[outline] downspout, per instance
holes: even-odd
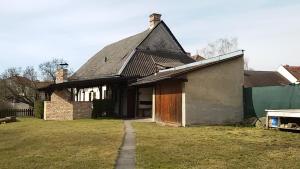
[[[185,92],[185,83],[182,83],[182,126],[185,127],[186,125],[186,107]]]
[[[153,87],[152,100],[152,121],[155,122],[155,109],[156,111],[155,104],[155,86]]]

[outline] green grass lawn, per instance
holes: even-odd
[[[4,124],[0,125],[0,169],[27,168],[33,169],[36,168],[88,168],[113,168],[117,157],[118,149],[121,144],[123,135],[123,122],[120,120],[95,120],[89,119],[85,120],[63,121],[46,121],[28,118],[19,119],[19,122]]]
[[[160,126],[153,123],[134,123],[134,127],[136,131],[137,139],[137,168],[151,168],[155,169],[162,168],[168,168],[172,169],[183,168],[193,169],[198,168],[248,168],[290,168],[288,169],[300,168],[300,133],[294,133],[245,127],[219,126],[207,126],[184,128],[179,128]]]

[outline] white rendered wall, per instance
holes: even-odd
[[[292,83],[300,83],[296,81],[299,81],[289,72],[282,66],[280,66],[277,70],[278,74],[279,73],[287,79]]]
[[[78,100],[75,101],[89,101],[89,94],[92,90],[95,94],[96,92],[96,97],[95,99],[100,99],[100,95],[99,88],[97,87],[92,87],[94,88],[90,88],[80,89],[80,90],[78,94]],[[104,94],[106,90],[106,86],[102,86],[102,99],[104,99]],[[95,98],[91,99],[93,100]]]

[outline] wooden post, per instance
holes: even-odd
[[[70,101],[74,101],[74,90],[75,89],[71,88],[71,96]]]
[[[98,87],[99,91],[99,95],[101,96],[99,96],[100,98],[98,99],[102,100],[102,85],[101,85]]]
[[[104,96],[105,99],[108,99],[109,97],[109,95],[110,85],[106,85],[106,90]]]
[[[135,98],[136,98],[135,102],[135,106],[134,104],[135,108],[134,111],[134,115],[135,117],[133,118],[137,118],[138,117],[139,109],[139,100],[140,102],[139,97],[139,88],[137,87],[134,89],[136,90],[135,95],[136,93]]]
[[[123,116],[123,99],[122,101],[123,97],[123,86],[122,86],[120,87],[119,88],[119,113],[122,118]]]
[[[77,88],[76,89],[76,101],[79,102],[79,96],[78,98],[79,90],[81,89]]]

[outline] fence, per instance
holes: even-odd
[[[0,118],[9,117],[9,116],[24,117],[34,117],[34,113],[33,109],[3,109],[5,110],[0,110]]]
[[[289,85],[287,86],[275,86],[261,87],[245,88],[244,91],[244,112],[245,112],[244,116],[245,118],[256,117],[258,118],[266,116],[265,109],[300,109],[300,85]]]

